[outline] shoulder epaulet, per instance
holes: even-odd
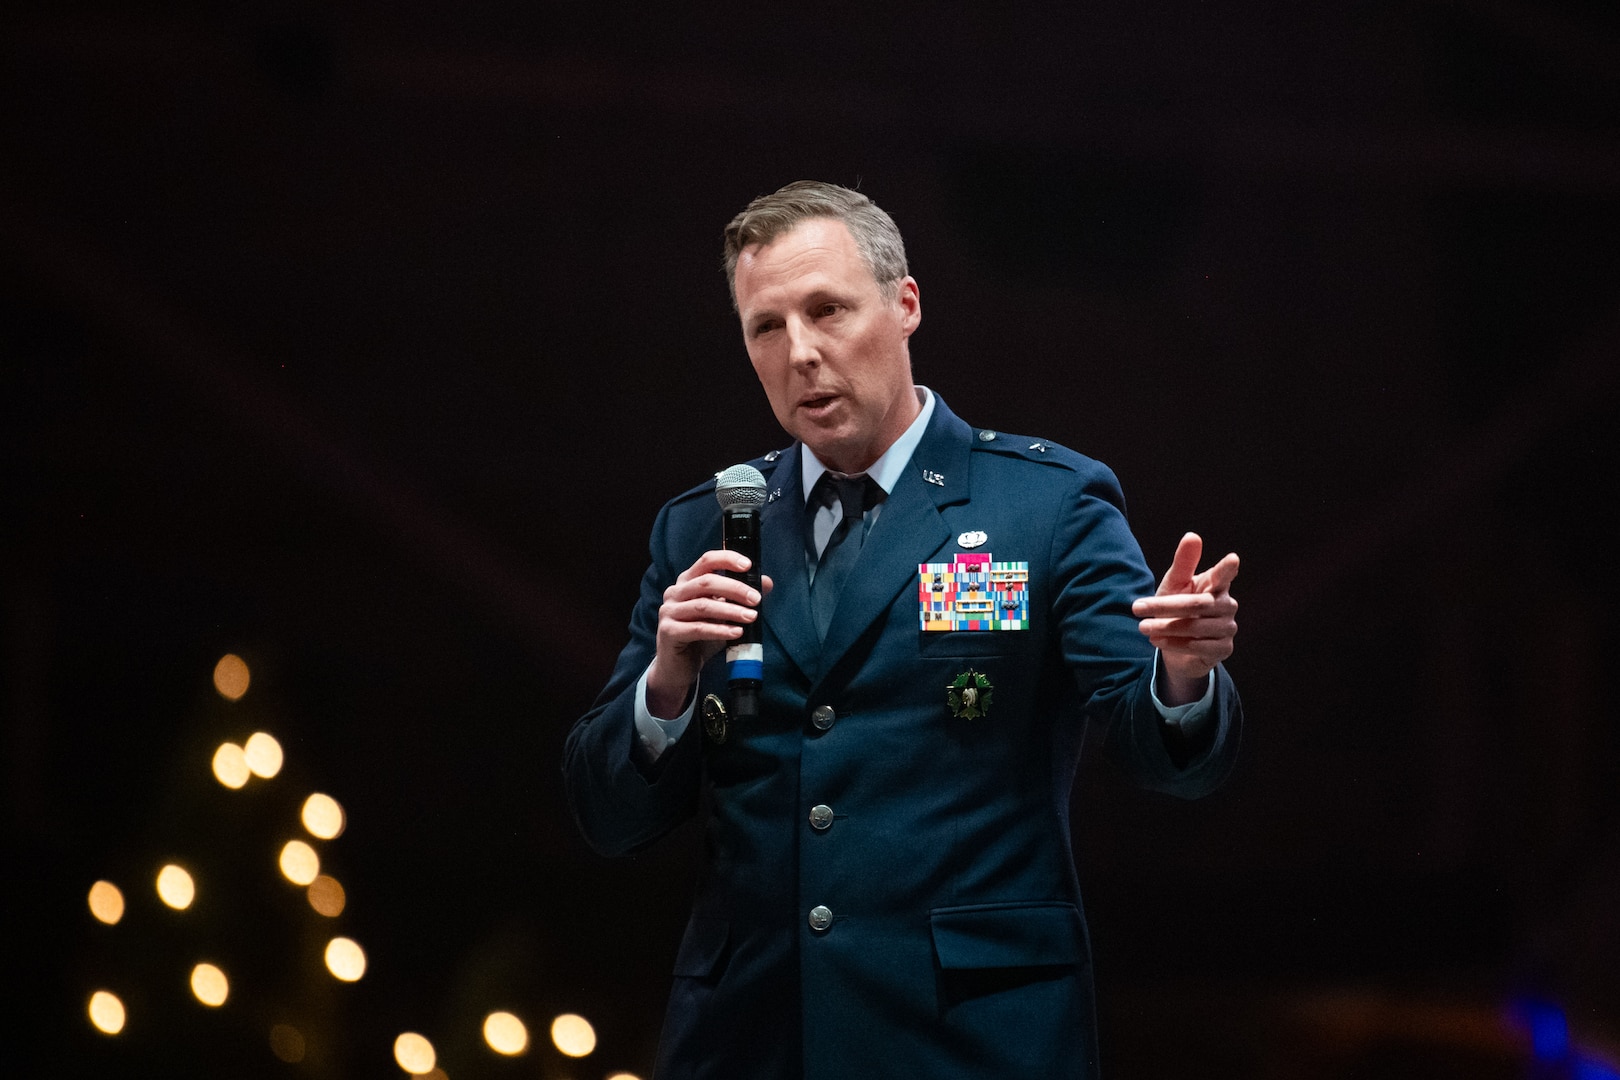
[[[972,450],[993,453],[1000,456],[1017,458],[1061,468],[1075,469],[1081,467],[1087,459],[1081,454],[1053,441],[1036,437],[1013,434],[992,429],[974,429]]]
[[[713,498],[717,479],[723,470],[717,470],[710,477],[678,495],[670,501],[672,505],[699,497]],[[743,463],[758,469],[768,480],[776,468],[776,464],[786,451],[774,449],[764,454]]]

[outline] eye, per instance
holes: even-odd
[[[817,317],[824,317],[836,314],[842,309],[842,305],[830,301],[819,305],[816,309],[816,313]]]
[[[779,320],[771,319],[762,321],[755,326],[754,332],[754,336],[762,336],[776,329],[781,325]]]

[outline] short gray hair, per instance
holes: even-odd
[[[908,272],[903,240],[892,218],[866,195],[842,186],[820,181],[795,181],[768,195],[759,196],[731,220],[724,230],[724,267],[734,309],[736,305],[735,272],[739,256],[746,247],[769,243],[808,219],[833,219],[845,224],[861,256],[887,299],[896,296],[899,282]]]

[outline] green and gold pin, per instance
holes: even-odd
[[[974,719],[987,715],[994,689],[988,677],[970,668],[956,677],[947,687],[947,704],[955,718]]]

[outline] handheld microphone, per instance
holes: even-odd
[[[743,581],[757,592],[762,592],[760,565],[760,507],[766,502],[766,486],[764,476],[752,466],[740,464],[726,469],[717,476],[716,496],[722,509],[724,549],[738,552],[750,561],[750,569],[745,572],[727,572],[727,576]],[[742,624],[742,636],[727,645],[726,654],[732,715],[741,720],[755,719],[759,714],[759,697],[763,673],[763,650],[760,623],[757,617],[753,622]]]

